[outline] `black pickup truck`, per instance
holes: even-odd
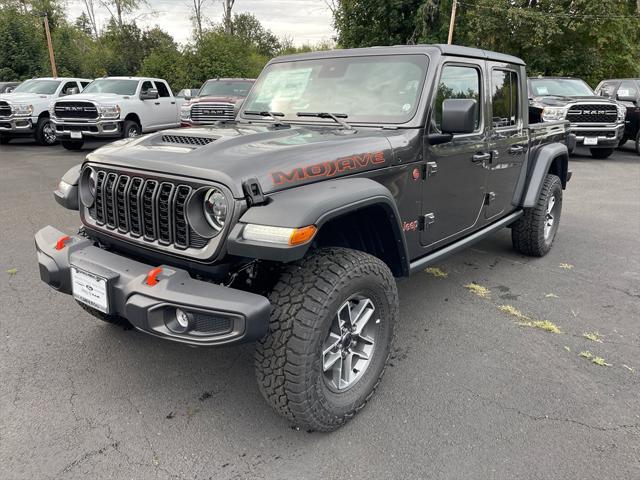
[[[575,143],[587,147],[594,158],[603,159],[608,158],[621,141],[625,127],[626,108],[614,100],[596,95],[589,85],[581,79],[565,77],[537,77],[528,79],[529,103],[529,124],[567,119],[571,124],[571,131],[575,137]]]
[[[621,146],[630,141],[634,141],[636,154],[640,155],[640,79],[615,79],[603,80],[596,88],[596,93],[601,96],[616,100],[626,107],[626,121],[624,133],[619,145]]]
[[[66,208],[79,209],[82,228],[72,237],[48,225],[34,236],[42,280],[62,293],[69,294],[95,316],[109,323],[128,322],[140,331],[168,340],[198,346],[217,346],[257,340],[255,367],[261,392],[275,410],[300,427],[324,431],[336,429],[358,412],[372,395],[385,369],[399,313],[396,279],[417,272],[503,228],[510,227],[514,248],[525,255],[544,256],[552,246],[560,220],[563,192],[568,180],[568,121],[528,125],[525,65],[519,58],[465,47],[435,45],[386,47],[310,53],[273,59],[258,78],[236,120],[201,129],[170,130],[115,142],[88,155],[84,163],[65,173],[54,196]]]

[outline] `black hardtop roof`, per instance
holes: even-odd
[[[319,51],[283,56],[274,59],[269,63],[278,63],[288,61],[294,61],[316,59],[354,56],[375,55],[412,54],[430,54],[438,52],[444,55],[476,58],[503,62],[521,65],[525,65],[524,61],[518,57],[491,51],[455,45],[435,44],[421,44],[417,45],[407,45],[387,46]]]

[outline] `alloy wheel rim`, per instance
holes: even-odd
[[[547,205],[545,218],[544,229],[544,236],[545,240],[549,240],[550,236],[551,236],[556,219],[557,214],[556,209],[556,200],[555,196],[551,196],[549,200]]]
[[[353,295],[338,309],[322,348],[322,361],[323,375],[325,382],[330,389],[340,392],[347,390],[356,384],[362,377],[372,361],[379,329],[380,319],[376,314],[375,306],[371,299],[360,295]]]
[[[136,127],[129,129],[128,136],[128,138],[134,138],[138,136],[139,134],[139,133]]]
[[[55,143],[56,139],[55,132],[53,125],[49,122],[44,125],[43,130],[43,135],[46,143],[50,144]]]

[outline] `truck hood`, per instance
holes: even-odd
[[[80,94],[70,95],[61,98],[60,101],[93,101],[99,103],[115,103],[132,98],[131,96],[126,96],[117,94],[107,93],[78,93]]]
[[[16,92],[14,93],[10,93],[0,94],[0,100],[6,101],[14,103],[33,103],[38,102],[47,101],[54,98],[54,95],[46,95],[23,92]]]
[[[597,104],[614,104],[617,103],[605,97],[597,96],[571,96],[573,97],[565,96],[539,96],[533,98],[533,103],[543,106],[563,106],[579,102],[586,102]]]
[[[264,194],[309,183],[385,167],[393,163],[393,150],[387,134],[392,132],[379,129],[359,129],[354,132],[331,127],[298,126],[282,127],[254,124],[230,124],[199,128],[167,130],[135,139],[118,141],[97,150],[87,156],[87,161],[101,163],[106,165],[188,177],[222,183],[231,190],[235,198],[244,198],[242,183],[252,178],[258,179]],[[181,143],[210,142],[201,146]]]

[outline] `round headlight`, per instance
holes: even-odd
[[[226,197],[223,192],[216,188],[209,189],[204,198],[204,206],[203,206],[205,217],[210,226],[219,232],[224,227],[229,208]]]
[[[93,204],[95,200],[96,196],[97,184],[97,174],[95,170],[90,167],[86,167],[82,173],[80,184],[80,199],[82,203],[85,207],[90,208]]]
[[[90,194],[91,194],[94,198],[96,194],[97,174],[94,169],[90,169],[90,173],[88,177],[88,185]]]

